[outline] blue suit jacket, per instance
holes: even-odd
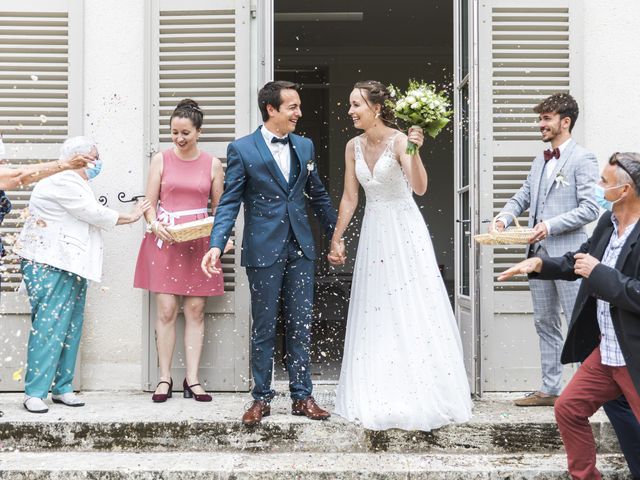
[[[291,186],[287,183],[264,140],[259,127],[254,133],[236,140],[229,145],[227,151],[227,166],[224,192],[216,209],[215,220],[209,245],[223,250],[235,222],[241,203],[244,203],[244,230],[242,246],[241,265],[248,267],[269,267],[276,261],[292,231],[306,257],[311,260],[315,260],[314,241],[308,219],[307,208],[308,203],[328,235],[332,235],[337,219],[336,212],[318,174],[315,162],[313,144],[309,139],[293,134],[289,135],[292,148],[292,162],[296,160],[300,163],[299,175]],[[313,165],[313,169],[309,170],[307,165]]]

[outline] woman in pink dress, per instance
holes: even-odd
[[[146,197],[153,206],[145,214],[148,224],[138,257],[134,282],[134,287],[146,289],[156,294],[157,315],[155,327],[160,370],[160,380],[152,397],[153,402],[163,402],[171,397],[173,383],[170,372],[176,337],[176,323],[180,297],[184,298],[186,377],[183,382],[184,396],[199,401],[212,401],[198,381],[198,370],[204,336],[204,311],[207,297],[224,295],[223,274],[206,277],[200,268],[200,260],[209,248],[208,237],[175,244],[165,227],[208,217],[207,205],[210,198],[213,214],[223,191],[223,170],[220,160],[200,150],[197,143],[203,120],[203,114],[197,103],[190,99],[184,99],[178,104],[171,116],[170,123],[173,148],[156,154],[151,161],[146,192]]]

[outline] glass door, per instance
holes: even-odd
[[[473,147],[473,98],[472,88],[476,83],[473,79],[473,46],[472,33],[474,0],[456,0],[456,10],[454,16],[454,103],[454,147],[455,169],[454,180],[456,224],[454,239],[455,261],[455,311],[464,349],[465,365],[472,392],[480,394],[478,326],[477,321],[478,304],[477,285],[475,273],[476,253],[472,239],[472,235],[476,229],[477,221],[475,212],[477,211],[475,176],[476,156]]]

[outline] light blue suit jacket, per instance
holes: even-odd
[[[549,237],[538,243],[546,249],[550,256],[559,256],[576,249],[589,238],[584,226],[598,218],[599,208],[595,200],[594,187],[599,178],[598,165],[595,155],[571,140],[561,155],[549,179],[545,191],[539,191],[540,179],[544,172],[545,163],[542,152],[535,158],[526,180],[520,189],[505,205],[501,212],[510,212],[517,217],[529,208],[529,226],[533,227],[534,219],[538,223],[542,221],[548,222],[551,231]],[[538,196],[543,196],[543,201],[538,209]]]

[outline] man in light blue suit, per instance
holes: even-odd
[[[242,417],[243,424],[250,426],[257,424],[270,413],[270,402],[275,394],[271,384],[277,318],[282,299],[285,327],[285,335],[292,413],[316,420],[329,418],[329,413],[318,406],[313,399],[310,371],[310,336],[313,302],[315,243],[308,220],[307,205],[311,208],[330,238],[335,227],[337,214],[317,172],[313,144],[310,140],[292,133],[302,115],[298,86],[292,82],[277,81],[268,83],[259,91],[258,100],[264,124],[253,133],[232,142],[228,147],[225,189],[217,208],[208,252],[202,260],[202,270],[208,275],[221,272],[216,265],[232,230],[241,204],[244,204],[244,227],[241,262],[246,269],[250,286],[252,311],[251,362],[254,385],[252,392],[254,400]]]
[[[539,126],[543,142],[550,144],[551,148],[539,154],[533,161],[530,171],[523,185],[503,207],[502,212],[516,217],[529,210],[529,226],[535,229],[528,255],[547,256],[555,257],[576,249],[589,238],[585,226],[598,218],[599,210],[594,194],[594,188],[599,176],[597,159],[594,154],[578,144],[570,137],[579,113],[578,104],[570,94],[559,93],[549,97],[533,109],[539,116]],[[579,287],[579,281],[529,279],[529,285],[533,302],[535,328],[539,338],[541,359],[542,383],[538,390],[527,396],[516,400],[515,404],[521,406],[549,406],[554,404],[561,390],[562,374],[561,353],[564,342],[562,334],[560,311],[564,311],[565,319],[570,320]],[[499,230],[510,223],[511,217],[501,215],[495,225]]]

